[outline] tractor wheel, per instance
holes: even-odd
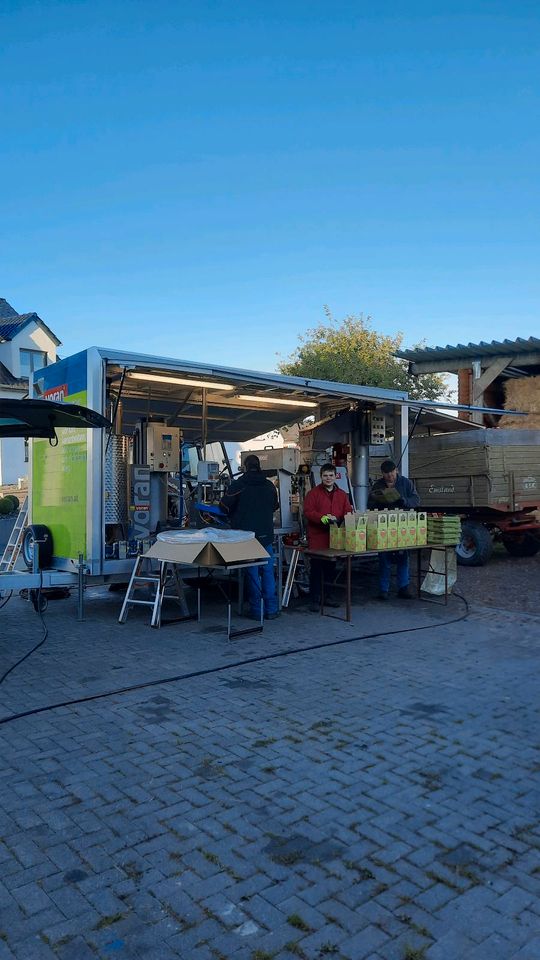
[[[540,549],[540,539],[528,531],[520,535],[518,534],[512,537],[504,538],[503,543],[508,553],[513,557],[531,557],[536,555]]]
[[[465,521],[462,526],[462,534],[460,543],[456,547],[456,551],[458,562],[463,565],[474,566],[483,566],[488,562],[492,554],[493,548],[493,542],[491,534],[487,527],[478,522],[472,521]]]

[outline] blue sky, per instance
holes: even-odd
[[[404,332],[406,345],[539,335],[539,86],[540,8],[536,2],[321,2],[218,0],[90,0],[23,2],[4,0],[0,10],[2,232],[0,236],[0,292],[21,312],[35,309],[63,341],[64,355],[93,344],[268,370],[295,348],[298,335],[324,319],[324,303],[337,315],[366,312],[383,333]]]

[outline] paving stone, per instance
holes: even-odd
[[[459,605],[453,599],[446,611],[412,603],[407,622],[430,628],[407,636],[390,633],[402,625],[403,610],[388,605],[385,636],[155,687],[30,717],[0,728],[3,768],[0,774],[0,888],[9,940],[0,940],[0,960],[29,960],[28,948],[52,951],[58,960],[128,954],[131,960],[215,959],[250,960],[256,948],[286,958],[285,944],[299,940],[311,960],[334,942],[346,960],[400,960],[406,944],[425,946],[428,960],[537,960],[539,912],[535,868],[540,835],[534,730],[538,729],[537,675],[540,656],[540,617],[526,627],[512,616],[486,617],[480,610],[455,626],[439,626]],[[85,623],[77,623],[61,604],[49,605],[50,633],[43,653],[26,661],[3,688],[8,712],[105,689],[115,675],[121,685],[222,665],[237,659],[320,641],[351,637],[351,625],[290,611],[260,637],[226,644],[218,609],[202,623],[160,633],[159,644],[143,618],[131,617],[129,632],[116,626],[117,599],[98,589]],[[16,597],[3,611],[0,657],[14,640],[31,640],[35,615]],[[359,633],[379,632],[380,608],[366,599],[355,610]],[[272,834],[286,842],[300,837],[302,846],[278,863],[267,854]],[[311,927],[301,932],[286,922],[295,911]],[[50,942],[35,940],[43,932]]]

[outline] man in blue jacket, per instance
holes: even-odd
[[[399,474],[395,463],[391,460],[384,460],[381,466],[382,477],[373,484],[368,500],[368,509],[414,509],[420,505],[420,498],[413,483],[407,478]],[[398,596],[403,599],[412,599],[412,595],[409,589],[409,560],[407,551],[379,552],[379,599],[384,601],[388,600],[390,584],[392,559],[396,561],[397,567],[397,574]]]

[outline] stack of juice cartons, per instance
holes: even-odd
[[[367,514],[362,512],[354,512],[345,515],[344,521],[345,543],[345,550],[348,552],[363,552],[366,550],[367,536]]]
[[[436,545],[455,545],[459,543],[461,539],[461,522],[459,517],[450,515],[439,514],[437,515],[430,515],[427,520],[427,536],[429,544]]]

